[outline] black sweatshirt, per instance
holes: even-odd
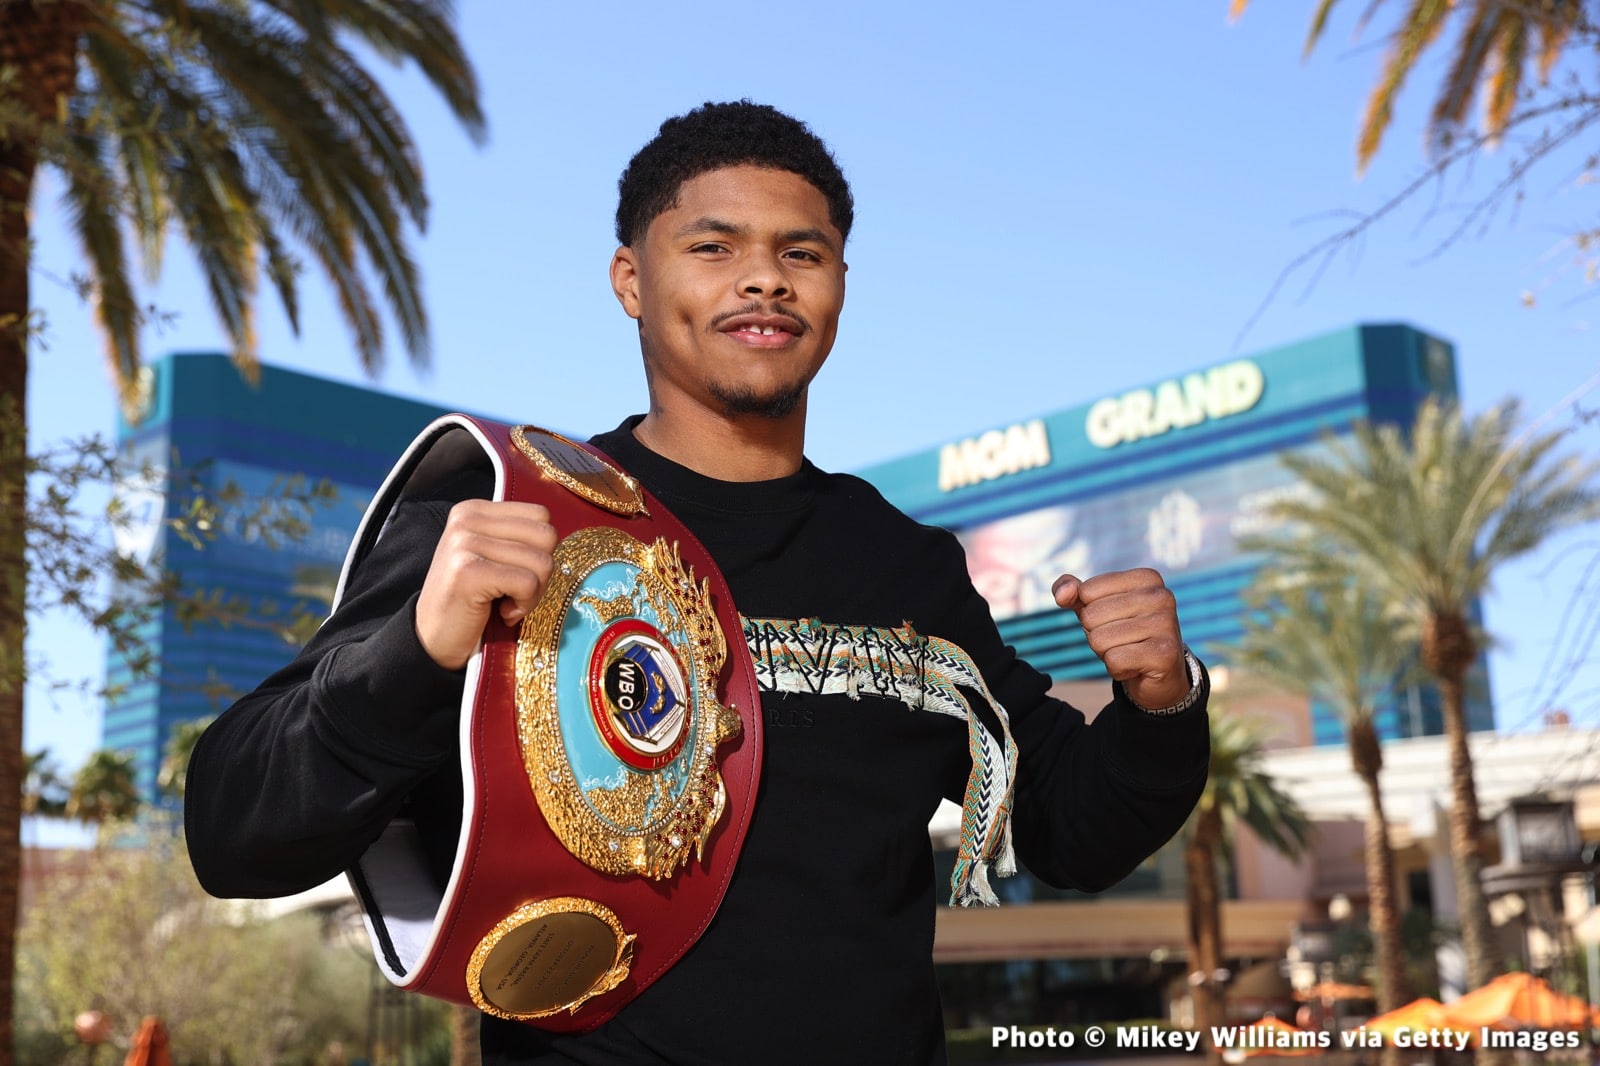
[[[936,884],[926,826],[942,797],[960,803],[970,767],[966,727],[961,721],[885,698],[762,692],[766,743],[759,797],[739,865],[720,910],[703,937],[672,970],[595,1033],[566,1037],[487,1017],[481,1030],[485,1063],[927,1064],[944,1062],[942,1024],[931,958],[935,905],[949,890]],[[858,477],[823,473],[807,461],[795,475],[767,482],[731,483],[707,478],[649,451],[631,434],[638,416],[593,441],[667,505],[717,560],[743,616],[893,627],[903,625],[961,646],[977,664],[1009,719],[1020,753],[1013,821],[1018,861],[1048,883],[1095,892],[1116,883],[1179,829],[1202,789],[1208,757],[1204,703],[1175,716],[1142,713],[1121,694],[1094,721],[1045,694],[1050,682],[1003,645],[985,604],[970,584],[960,545],[950,533],[914,523]],[[447,872],[459,829],[461,795],[457,727],[463,675],[434,665],[415,637],[415,600],[452,502],[491,491],[486,475],[464,477],[432,498],[408,501],[355,575],[339,608],[296,659],[223,714],[197,745],[187,779],[186,821],[193,864],[207,890],[224,897],[271,897],[308,889],[352,866],[401,808],[417,821],[441,871]]]

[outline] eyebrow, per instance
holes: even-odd
[[[704,234],[712,234],[736,237],[745,237],[750,235],[750,228],[711,216],[702,216],[680,227],[676,235],[679,239]],[[778,235],[779,242],[784,244],[809,242],[821,244],[830,249],[835,249],[835,244],[822,229],[814,227],[808,227],[784,231]]]

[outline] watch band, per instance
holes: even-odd
[[[1176,715],[1188,709],[1199,701],[1202,691],[1203,670],[1199,662],[1187,646],[1184,647],[1184,659],[1190,683],[1190,691],[1178,702],[1165,708],[1147,708],[1128,697],[1130,701],[1144,713],[1157,716],[1167,716]]]

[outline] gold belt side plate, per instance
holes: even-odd
[[[575,1014],[585,1001],[613,990],[626,979],[634,957],[634,935],[626,933],[615,913],[597,902],[579,897],[559,897],[523,905],[486,934],[470,957],[466,972],[467,989],[475,1005],[484,1012],[508,1020],[529,1020],[568,1011]]]
[[[599,525],[571,533],[556,546],[550,583],[520,628],[515,665],[517,727],[525,769],[543,816],[562,845],[582,862],[606,874],[667,878],[702,850],[727,805],[726,787],[717,766],[717,748],[740,733],[738,713],[718,701],[716,682],[728,650],[705,581],[698,582],[681,560],[676,543],[660,538],[647,545],[619,529]],[[654,701],[647,721],[634,709],[634,697],[646,688]]]
[[[564,436],[528,424],[512,427],[510,436],[514,447],[537,466],[544,476],[593,504],[624,516],[647,514],[643,497],[636,480]]]

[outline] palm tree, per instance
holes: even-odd
[[[1231,858],[1237,825],[1244,824],[1266,845],[1291,858],[1302,853],[1311,829],[1302,809],[1262,767],[1262,738],[1257,728],[1247,720],[1221,713],[1214,697],[1210,715],[1210,750],[1208,778],[1202,795],[1183,832],[1189,964],[1193,991],[1195,1028],[1202,1033],[1226,1021],[1223,983],[1213,978],[1223,966],[1221,905],[1218,866]],[[1211,1050],[1212,1061],[1220,1061],[1220,1053]]]
[[[1364,784],[1369,802],[1365,833],[1365,862],[1370,924],[1378,969],[1378,1005],[1382,1013],[1395,1009],[1409,999],[1396,888],[1395,860],[1387,828],[1379,777],[1383,766],[1383,752],[1373,717],[1381,700],[1394,689],[1394,681],[1413,657],[1415,642],[1407,639],[1404,622],[1363,586],[1325,580],[1319,585],[1302,573],[1288,573],[1270,564],[1259,572],[1249,598],[1262,612],[1249,619],[1235,661],[1244,671],[1289,690],[1320,698],[1335,708],[1345,726],[1352,768]]]
[[[159,795],[171,799],[181,801],[185,792],[187,767],[194,748],[201,735],[214,719],[214,715],[175,724],[170,729],[157,775],[157,790]]]
[[[96,828],[101,843],[111,827],[133,819],[141,805],[137,784],[135,758],[131,753],[100,750],[93,753],[83,766],[74,775],[65,808],[66,816]]]
[[[1464,703],[1466,676],[1481,648],[1470,613],[1500,564],[1530,552],[1558,529],[1594,514],[1600,498],[1593,487],[1596,466],[1552,455],[1563,433],[1516,433],[1517,406],[1510,402],[1467,421],[1454,406],[1431,400],[1422,406],[1408,435],[1396,426],[1357,425],[1349,440],[1329,439],[1326,454],[1286,454],[1282,461],[1314,491],[1309,498],[1286,500],[1273,507],[1275,515],[1298,526],[1306,535],[1280,547],[1283,567],[1324,573],[1332,564],[1356,586],[1368,589],[1420,635],[1419,664],[1438,684],[1447,739],[1452,796],[1448,833],[1470,986],[1479,987],[1495,975],[1490,921],[1481,885],[1480,814],[1469,748]]]
[[[1450,66],[1431,110],[1428,137],[1434,150],[1448,150],[1466,124],[1481,87],[1486,96],[1482,122],[1485,135],[1493,140],[1507,129],[1531,71],[1545,84],[1558,59],[1575,38],[1593,42],[1596,27],[1590,22],[1582,0],[1409,0],[1391,42],[1384,66],[1367,104],[1358,141],[1358,169],[1363,171],[1375,155],[1392,120],[1395,100],[1424,52],[1437,43],[1452,15],[1461,15],[1460,30],[1451,47]],[[1320,40],[1337,0],[1318,0],[1305,48],[1308,54]],[[1230,15],[1237,18],[1248,7],[1248,0],[1232,0]],[[1362,17],[1363,25],[1384,0],[1370,0]]]
[[[42,749],[25,755],[24,788],[21,804],[22,814],[26,817],[60,818],[66,814],[67,788],[48,749]]]
[[[108,360],[127,408],[137,408],[142,317],[132,284],[126,236],[131,232],[148,273],[158,272],[167,230],[179,230],[193,248],[240,365],[249,370],[255,358],[253,310],[263,267],[292,324],[297,322],[298,249],[325,274],[354,333],[356,352],[369,369],[381,363],[384,330],[367,276],[373,275],[414,362],[427,361],[427,322],[406,236],[407,220],[421,228],[427,214],[421,167],[408,130],[387,96],[348,45],[359,40],[389,60],[414,61],[474,137],[484,129],[475,77],[454,31],[451,0],[0,0],[0,1048],[9,1047],[22,782],[23,631],[26,608],[26,399],[30,321],[30,199],[41,166],[60,172],[69,214],[88,262],[94,310],[106,336]]]

